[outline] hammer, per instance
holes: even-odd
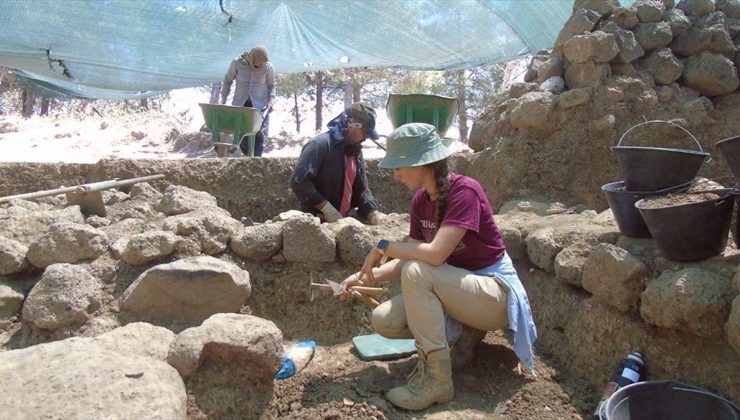
[[[386,291],[382,288],[358,286],[354,286],[350,288],[353,295],[357,297],[361,301],[371,307],[376,307],[380,304],[377,300],[372,298],[371,296],[377,296],[381,295]],[[330,280],[326,280],[328,284],[314,282],[313,277],[313,273],[310,274],[309,289],[309,301],[313,301],[315,292],[315,290],[329,290],[336,295],[342,287],[339,284]]]

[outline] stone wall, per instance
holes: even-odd
[[[470,148],[485,152],[476,156],[476,172],[496,186],[488,191],[498,203],[518,196],[539,193],[572,204],[584,204],[591,208],[606,208],[606,202],[600,191],[601,185],[622,179],[615,156],[610,150],[628,129],[645,120],[671,120],[694,134],[704,150],[712,154],[713,159],[701,169],[700,174],[731,187],[732,177],[714,144],[720,140],[740,134],[740,100],[738,70],[740,55],[740,10],[737,2],[702,0],[638,0],[630,8],[620,7],[617,0],[579,0],[574,2],[573,13],[558,36],[553,50],[540,51],[532,60],[524,82],[515,84],[497,98],[496,103],[475,121],[470,136]],[[677,128],[664,125],[648,125],[637,129],[624,138],[624,145],[667,147],[699,150],[693,140]]]
[[[589,210],[576,215],[542,216],[514,210],[497,216],[497,222],[502,228],[506,244],[529,295],[539,336],[536,347],[551,354],[569,371],[598,389],[606,383],[618,361],[631,351],[640,350],[646,359],[647,379],[679,381],[722,393],[736,401],[740,399],[740,252],[729,242],[724,254],[702,261],[684,264],[664,258],[652,239],[632,239],[619,235],[609,210],[597,215]],[[533,208],[528,204],[517,206],[524,209]]]

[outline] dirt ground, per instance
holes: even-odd
[[[316,267],[287,267],[275,264],[244,263],[234,259],[250,272],[254,295],[243,312],[274,321],[284,334],[286,348],[296,341],[311,339],[319,345],[315,356],[305,369],[290,379],[275,381],[273,396],[250,395],[238,403],[233,396],[222,395],[229,392],[252,392],[249,381],[224,383],[221,395],[213,396],[213,382],[209,390],[211,397],[197,399],[189,386],[189,416],[194,419],[214,418],[203,413],[205,399],[219,399],[219,412],[224,413],[223,405],[233,405],[234,418],[249,418],[244,412],[250,411],[260,418],[333,419],[575,419],[590,418],[598,399],[592,388],[578,378],[564,374],[553,359],[539,348],[535,350],[536,379],[525,369],[518,373],[518,360],[511,346],[508,332],[489,332],[484,341],[478,345],[478,355],[470,365],[453,372],[456,399],[445,404],[437,404],[424,411],[412,412],[396,408],[385,399],[385,393],[393,387],[403,384],[416,363],[416,356],[390,361],[363,361],[354,351],[351,340],[353,336],[372,333],[369,322],[371,309],[357,302],[352,303],[342,302],[328,295],[318,296],[311,302],[306,295],[307,272],[313,272],[317,278],[343,279],[347,269],[339,265]],[[387,285],[388,291],[380,300],[398,294],[398,283]],[[229,375],[213,371],[213,377],[238,376],[230,366]]]
[[[571,396],[581,394],[575,382],[565,382],[546,359],[536,357],[537,378],[525,371],[520,375],[517,371],[518,361],[505,337],[500,333],[489,332],[484,342],[479,345],[477,358],[470,365],[453,373],[456,398],[449,403],[437,405],[418,413],[397,409],[383,398],[388,389],[403,383],[416,362],[416,356],[394,361],[363,361],[354,353],[351,343],[320,347],[308,367],[293,378],[276,382],[274,397],[263,415],[267,418],[304,418],[327,419],[351,418],[364,419],[410,419],[415,418],[438,419],[571,419],[588,418],[590,403]]]

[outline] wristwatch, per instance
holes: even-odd
[[[376,249],[383,255],[385,255],[385,251],[389,245],[389,241],[385,239],[381,239],[376,246]]]

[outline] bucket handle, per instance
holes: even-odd
[[[699,141],[697,139],[692,133],[685,128],[679,125],[669,121],[661,120],[650,120],[635,125],[630,128],[623,133],[618,142],[616,146],[620,146],[626,135],[634,129],[643,125],[654,123],[661,123],[670,125],[678,128],[685,132],[689,136],[693,139],[697,146],[698,146],[701,153],[705,153],[705,152]],[[704,163],[709,163],[711,160],[711,156],[707,156]]]
[[[709,396],[716,398],[722,401],[734,409],[740,411],[736,405],[730,401],[726,399],[721,396],[703,389],[684,384],[672,384],[671,387],[672,389],[682,391],[692,392]]]

